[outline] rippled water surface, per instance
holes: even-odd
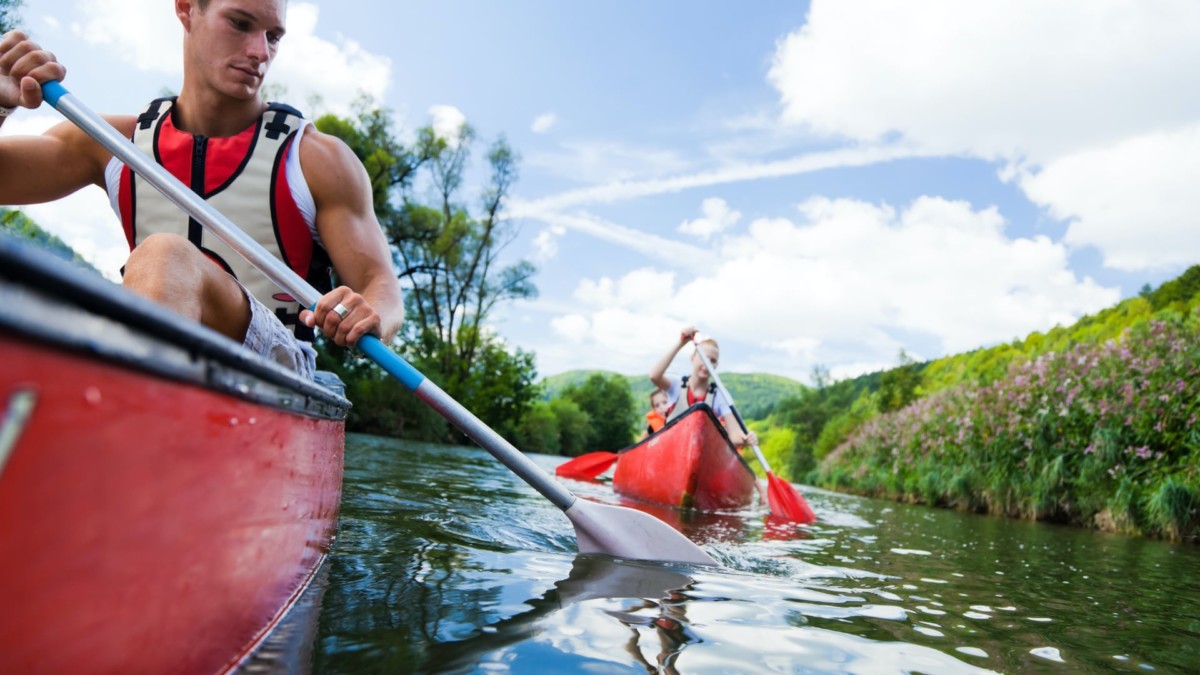
[[[662,512],[723,565],[718,569],[631,563],[575,554],[574,532],[563,514],[479,449],[428,445],[351,435],[347,441],[342,521],[328,572],[311,661],[316,672],[668,672],[695,673],[768,672],[1200,672],[1200,548],[910,506],[804,489],[820,521],[802,528],[773,525],[762,510],[689,518]],[[605,484],[566,482],[580,496],[620,504]],[[548,471],[564,458],[533,456]]]

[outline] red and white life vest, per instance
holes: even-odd
[[[684,375],[681,379],[681,397],[686,397],[686,406],[678,406],[679,400],[677,399],[668,410],[665,420],[670,421],[676,418],[693,405],[702,401],[706,402],[711,407],[715,407],[716,396],[717,388],[715,383],[710,383],[708,388],[704,397],[695,397],[688,385],[689,375]]]
[[[289,189],[286,169],[288,152],[301,125],[306,123],[298,110],[275,102],[247,129],[231,137],[209,138],[176,129],[171,113],[174,97],[153,100],[137,119],[132,141],[252,238],[323,293],[331,288],[329,258],[314,237]],[[179,208],[129,169],[122,167],[116,203],[131,250],[153,233],[173,233],[184,236],[233,276],[286,325],[292,326],[297,338],[312,341],[314,332],[299,322],[300,304]]]

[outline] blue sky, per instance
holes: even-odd
[[[360,90],[392,109],[401,136],[426,123],[447,130],[466,119],[486,144],[502,133],[523,158],[508,213],[519,232],[506,254],[536,263],[540,297],[504,308],[492,327],[512,345],[536,352],[543,376],[579,367],[645,372],[688,322],[721,339],[723,370],[785,374],[805,382],[818,363],[843,377],[894,365],[901,349],[922,360],[1002,342],[1072,321],[1175,276],[1200,259],[1200,87],[1200,5],[1190,0],[1118,1],[956,0],[848,0],[806,3],[569,3],[544,1],[408,3],[290,2],[287,35],[270,79],[306,110],[344,112]],[[179,27],[167,0],[26,0],[25,26],[68,66],[67,86],[98,111],[129,112],[179,81]],[[112,275],[127,253],[100,190],[27,211]],[[49,110],[19,112],[0,133],[38,133],[56,118]]]

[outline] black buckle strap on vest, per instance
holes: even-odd
[[[148,106],[146,110],[137,118],[137,122],[141,130],[149,130],[160,115],[160,110],[163,104],[168,101],[174,102],[175,97],[169,97],[167,98],[161,98],[153,100]]]
[[[275,111],[272,121],[266,124],[265,128],[267,132],[266,136],[268,139],[275,140],[279,138],[281,134],[286,135],[290,133],[291,127],[283,122],[287,119],[287,113],[283,111]]]
[[[275,113],[270,122],[265,125],[266,137],[271,140],[275,140],[279,138],[280,134],[286,135],[291,132],[291,127],[285,123],[288,116],[292,115],[302,119],[303,115],[298,110],[291,106],[281,103],[273,102],[268,105],[268,112],[273,112]]]
[[[684,375],[681,379],[681,384],[683,392],[683,400],[688,403],[692,395],[688,386],[688,381],[691,375]],[[716,382],[710,382],[706,394],[702,400],[706,402],[711,396],[713,400],[713,404],[715,404],[715,396],[717,389]]]

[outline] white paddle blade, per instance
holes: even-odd
[[[627,559],[682,563],[717,566],[718,562],[675,529],[658,519],[637,510],[576,499],[564,512],[575,526],[579,553],[600,553]]]

